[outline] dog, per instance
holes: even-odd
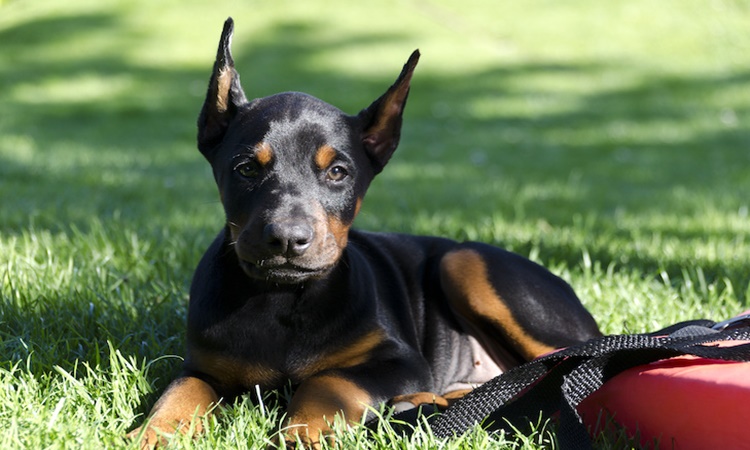
[[[360,422],[370,407],[388,402],[400,407],[430,403],[445,405],[507,369],[551,351],[601,335],[596,324],[568,284],[539,265],[516,254],[479,242],[460,243],[443,238],[357,231],[351,227],[371,180],[384,169],[399,143],[404,108],[420,52],[413,52],[394,84],[383,95],[356,115],[349,115],[310,95],[291,91],[253,100],[246,99],[230,50],[234,26],[231,17],[225,22],[205,101],[198,120],[198,148],[211,165],[225,213],[225,225],[202,258],[192,280],[187,326],[187,350],[181,374],[170,384],[154,406],[145,425],[131,432],[146,448],[159,443],[163,433],[201,429],[194,417],[206,414],[216,405],[259,386],[265,391],[292,385],[294,389],[281,437],[289,443],[300,441],[314,448],[331,433],[330,425],[337,415],[352,423]]]

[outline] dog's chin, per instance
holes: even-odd
[[[322,278],[330,272],[330,267],[312,269],[298,266],[291,264],[284,264],[272,266],[267,265],[261,266],[245,261],[241,261],[240,264],[244,272],[250,277],[259,280],[279,284],[300,284],[305,282]]]

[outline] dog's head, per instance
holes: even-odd
[[[205,102],[198,120],[198,147],[212,166],[225,212],[228,230],[234,243],[234,249],[245,272],[252,277],[279,283],[297,283],[323,276],[335,266],[347,244],[349,228],[357,213],[364,195],[373,177],[382,170],[398,145],[404,107],[407,99],[411,77],[419,57],[418,50],[412,54],[395,83],[376,101],[356,115],[348,115],[321,100],[302,93],[284,93],[248,101],[241,87],[230,51],[233,23],[231,18],[225,22]]]

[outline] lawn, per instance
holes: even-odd
[[[748,308],[750,289],[750,0],[568,1],[439,0],[220,2],[176,1],[0,0],[0,445],[4,448],[127,448],[124,433],[138,423],[179,368],[189,283],[196,262],[224,222],[209,167],[195,147],[195,120],[202,101],[223,20],[231,14],[236,22],[234,53],[247,95],[255,97],[287,90],[306,91],[354,114],[382,93],[394,79],[413,48],[423,53],[413,81],[400,149],[371,188],[356,224],[363,229],[402,231],[492,242],[537,260],[568,280],[607,333],[641,332],[690,318],[725,319]],[[281,413],[271,393],[258,408],[252,395],[209,422],[210,436],[174,443],[179,448],[263,448]],[[540,448],[555,439],[543,426],[536,434],[518,439],[476,431],[464,439],[441,444],[424,432],[407,439],[386,431],[367,441],[362,430],[340,431],[341,448]]]

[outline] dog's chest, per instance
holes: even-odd
[[[208,374],[228,389],[244,389],[257,385],[267,389],[283,387],[290,381],[296,383],[323,370],[350,364],[359,360],[380,342],[381,336],[377,333],[371,333],[355,339],[348,345],[341,346],[339,339],[332,339],[331,323],[323,321],[297,300],[276,298],[271,301],[267,299],[256,299],[230,311],[216,307],[213,314],[204,314],[197,318],[191,317],[188,335],[188,365],[195,370]]]

